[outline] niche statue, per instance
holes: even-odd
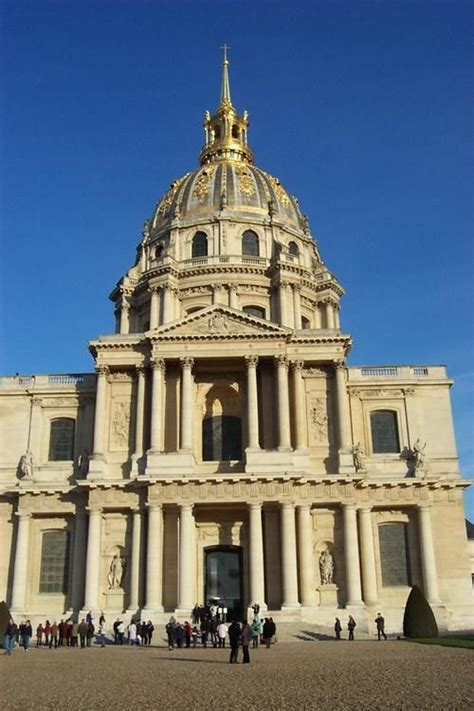
[[[112,559],[110,564],[108,576],[109,588],[112,589],[117,589],[121,587],[121,585],[124,573],[125,563],[125,558],[121,557],[119,552],[116,552]]]
[[[321,554],[319,560],[319,564],[321,581],[322,585],[331,584],[333,583],[333,579],[334,565],[333,558],[331,554],[327,548]]]

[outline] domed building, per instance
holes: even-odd
[[[97,373],[3,377],[1,381],[0,528],[6,554],[0,566],[0,592],[15,614],[37,619],[94,614],[142,616],[161,624],[172,614],[188,618],[193,605],[216,599],[229,618],[244,617],[255,602],[279,621],[305,621],[328,626],[343,608],[356,616],[359,628],[369,629],[377,610],[382,608],[390,630],[400,631],[405,603],[412,584],[422,587],[442,628],[464,628],[472,624],[472,593],[462,494],[465,483],[459,473],[449,397],[451,383],[443,366],[346,366],[352,338],[341,330],[339,314],[343,289],[323,261],[306,215],[281,181],[256,166],[248,141],[249,117],[233,108],[225,55],[219,106],[213,115],[206,111],[199,167],[172,181],[145,223],[135,262],[111,293],[116,315],[116,332],[89,342]]]

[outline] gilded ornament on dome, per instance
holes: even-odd
[[[238,166],[235,170],[238,179],[240,192],[247,197],[252,197],[255,193],[255,188],[251,172],[247,167],[243,166]]]
[[[209,191],[209,185],[215,169],[215,165],[207,165],[201,172],[198,178],[197,178],[193,192],[194,197],[196,197],[200,203],[202,203]]]
[[[272,177],[274,176],[269,176],[276,194],[279,201],[284,207],[290,206],[290,200],[286,192],[282,186],[278,178]]]
[[[174,180],[170,185],[170,187],[165,195],[159,204],[158,212],[161,216],[167,213],[172,203],[176,193],[183,180],[190,174],[188,173],[181,178]]]

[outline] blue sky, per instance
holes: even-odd
[[[106,297],[133,260],[143,222],[172,180],[196,166],[202,139],[203,110],[217,106],[220,76],[220,44],[229,43],[233,104],[250,112],[250,140],[258,165],[280,178],[308,214],[324,259],[347,290],[342,309],[343,328],[354,335],[351,364],[445,364],[456,383],[452,392],[458,444],[464,475],[474,477],[473,408],[474,378],[472,296],[472,194],[474,171],[473,109],[472,2],[430,1],[230,2],[87,1],[1,1],[2,122],[1,127],[1,231],[2,235],[0,373],[73,372],[92,370],[86,341],[113,328],[112,305]],[[469,515],[474,519],[474,494],[468,494]]]

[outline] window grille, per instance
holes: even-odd
[[[50,431],[49,456],[49,461],[69,461],[73,460],[74,454],[74,438],[75,420],[67,418],[52,420]]]
[[[379,536],[382,582],[382,586],[410,586],[409,555],[407,533],[407,525],[403,523],[388,523],[379,525]]]
[[[396,412],[387,410],[380,410],[372,413],[370,417],[372,440],[372,447],[373,453],[392,453],[400,451],[397,418]]]
[[[44,532],[42,538],[42,546],[39,589],[39,593],[66,593],[68,585],[69,559],[69,532],[62,530]]]

